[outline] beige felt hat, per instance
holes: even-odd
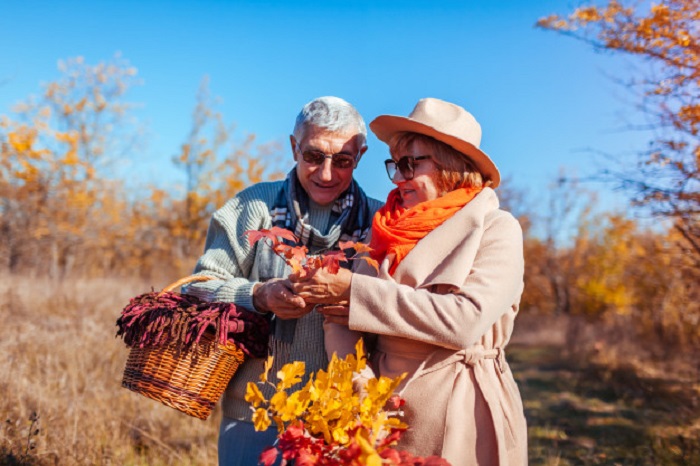
[[[500,182],[500,174],[496,166],[489,156],[479,149],[482,134],[480,125],[472,115],[460,106],[435,98],[424,98],[419,101],[408,117],[389,115],[382,115],[374,119],[369,126],[378,139],[388,144],[397,132],[413,132],[429,136],[448,145],[469,157],[485,178],[492,181],[491,188],[496,188]]]

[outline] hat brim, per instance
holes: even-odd
[[[494,163],[488,155],[472,144],[459,138],[444,133],[430,126],[407,117],[388,115],[381,115],[373,120],[369,126],[378,139],[388,144],[396,133],[403,132],[412,132],[427,135],[450,146],[456,150],[466,155],[476,166],[483,176],[492,182],[491,188],[496,188],[500,183],[500,174],[498,169]]]

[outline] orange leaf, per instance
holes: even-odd
[[[377,271],[378,271],[379,267],[379,265],[378,261],[375,260],[370,257],[366,256],[363,256],[358,258],[365,261]]]
[[[354,246],[355,250],[357,254],[364,253],[368,253],[374,250],[373,249],[368,245],[363,243],[357,242]]]
[[[290,258],[292,259],[287,260],[288,265],[291,267],[294,274],[298,274],[304,270],[303,266],[299,260],[295,258]]]
[[[293,247],[283,243],[278,243],[273,246],[273,250],[277,253],[283,256],[288,258],[292,256],[288,255],[292,248]]]
[[[351,249],[354,248],[356,243],[352,241],[339,241],[338,244],[339,249],[343,250],[347,249]]]
[[[368,252],[370,252],[374,249],[365,244],[360,242],[346,241],[341,241],[338,243],[339,249],[343,250],[350,249],[354,249],[357,254]]]

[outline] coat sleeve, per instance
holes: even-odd
[[[256,282],[249,279],[255,259],[255,247],[249,244],[244,234],[246,230],[256,230],[269,227],[269,216],[265,203],[259,200],[247,199],[244,194],[231,200],[213,215],[207,234],[204,252],[196,264],[194,274],[212,276],[217,279],[188,285],[183,289],[187,292],[207,301],[231,302],[248,310],[258,312],[254,309],[252,291]]]
[[[443,295],[421,287],[417,289],[389,280],[355,274],[352,279],[350,305],[350,328],[354,330],[394,336],[420,341],[456,350],[468,348],[475,344],[501,316],[517,307],[523,287],[524,264],[522,231],[517,221],[511,215],[502,215],[495,218],[485,230],[471,268],[463,285]]]

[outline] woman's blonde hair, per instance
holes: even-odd
[[[467,156],[448,145],[429,136],[413,132],[401,132],[394,135],[391,140],[390,147],[392,155],[403,156],[416,141],[420,141],[427,146],[431,153],[422,155],[432,155],[437,169],[436,184],[441,195],[459,188],[480,188],[491,185],[490,181],[484,182],[484,178],[472,161]]]

